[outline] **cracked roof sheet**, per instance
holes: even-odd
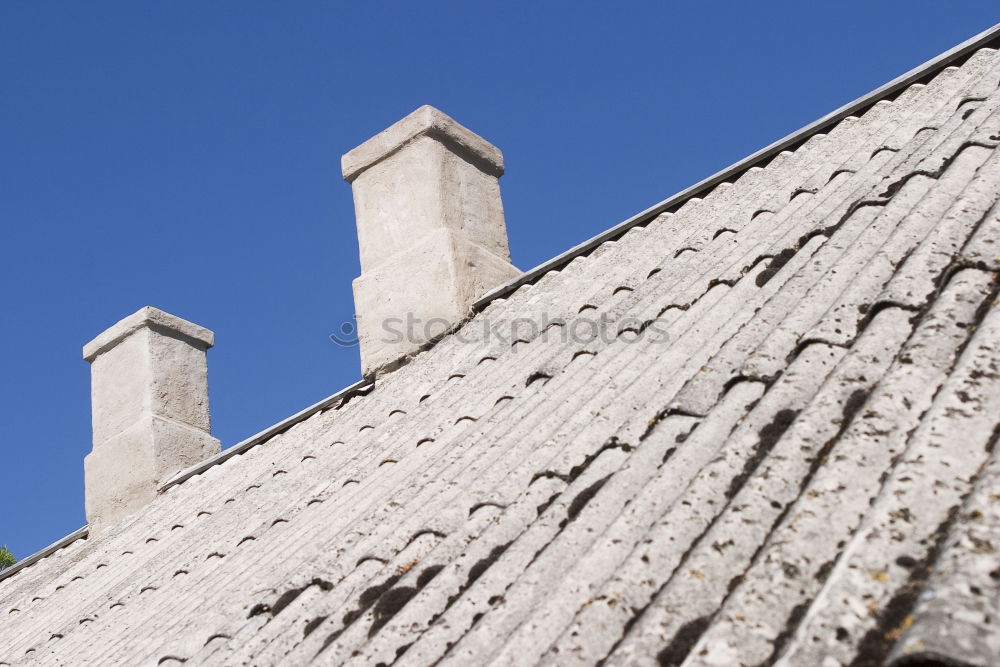
[[[248,450],[171,487],[114,532],[76,540],[0,582],[0,664],[394,664],[817,665],[992,664],[1000,649],[1000,461],[994,449],[1000,415],[1000,151],[1000,54],[983,49],[770,160],[491,302],[483,311],[407,365]],[[581,322],[605,322],[610,335],[581,341]]]

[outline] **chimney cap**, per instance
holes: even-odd
[[[112,348],[133,333],[143,328],[154,326],[171,331],[192,342],[203,345],[206,349],[214,346],[214,333],[203,327],[150,306],[146,306],[121,320],[97,336],[83,347],[83,359],[91,363],[101,354]]]
[[[460,155],[487,173],[497,177],[502,176],[504,169],[502,152],[484,139],[461,125],[439,110],[429,105],[424,105],[391,126],[342,156],[342,171],[344,179],[351,184],[362,172],[394,154],[411,142],[422,136],[429,136],[448,144]]]

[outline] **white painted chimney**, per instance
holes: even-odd
[[[145,307],[114,325],[83,347],[83,358],[91,363],[93,450],[85,459],[86,515],[91,528],[113,523],[147,504],[156,496],[158,487],[176,473],[220,451],[220,442],[211,436],[208,393],[206,351],[214,342],[213,332],[152,307]]]
[[[496,147],[431,106],[423,106],[342,157],[343,178],[352,184],[360,248],[361,274],[353,283],[363,375],[367,376],[391,369],[465,317],[471,304],[486,292],[521,273],[511,263],[498,179],[503,172],[503,156]]]

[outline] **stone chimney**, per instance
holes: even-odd
[[[503,156],[497,148],[433,107],[423,106],[342,157],[343,178],[352,184],[360,249],[361,275],[353,283],[363,375],[367,376],[391,369],[464,318],[476,298],[520,273],[511,263],[498,179],[503,173]]]
[[[91,364],[93,449],[85,459],[86,514],[91,529],[115,522],[155,499],[158,487],[176,473],[220,451],[220,442],[210,435],[206,351],[214,342],[214,332],[151,307],[145,307],[106,330],[83,348],[83,358]]]

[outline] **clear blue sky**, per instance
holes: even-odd
[[[3,381],[0,385],[3,427],[0,433],[0,540],[22,558],[84,524],[83,458],[90,450],[89,366],[81,359],[81,345],[141,305],[155,306],[215,330],[217,344],[209,354],[213,430],[227,447],[359,379],[358,350],[335,347],[327,336],[354,313],[350,282],[359,273],[351,191],[340,175],[339,155],[426,102],[438,107],[503,149],[508,170],[502,181],[513,262],[525,270],[628,217],[1000,21],[1000,6],[986,2],[488,2],[297,2],[287,1],[55,2],[7,0],[0,5],[0,193]]]

